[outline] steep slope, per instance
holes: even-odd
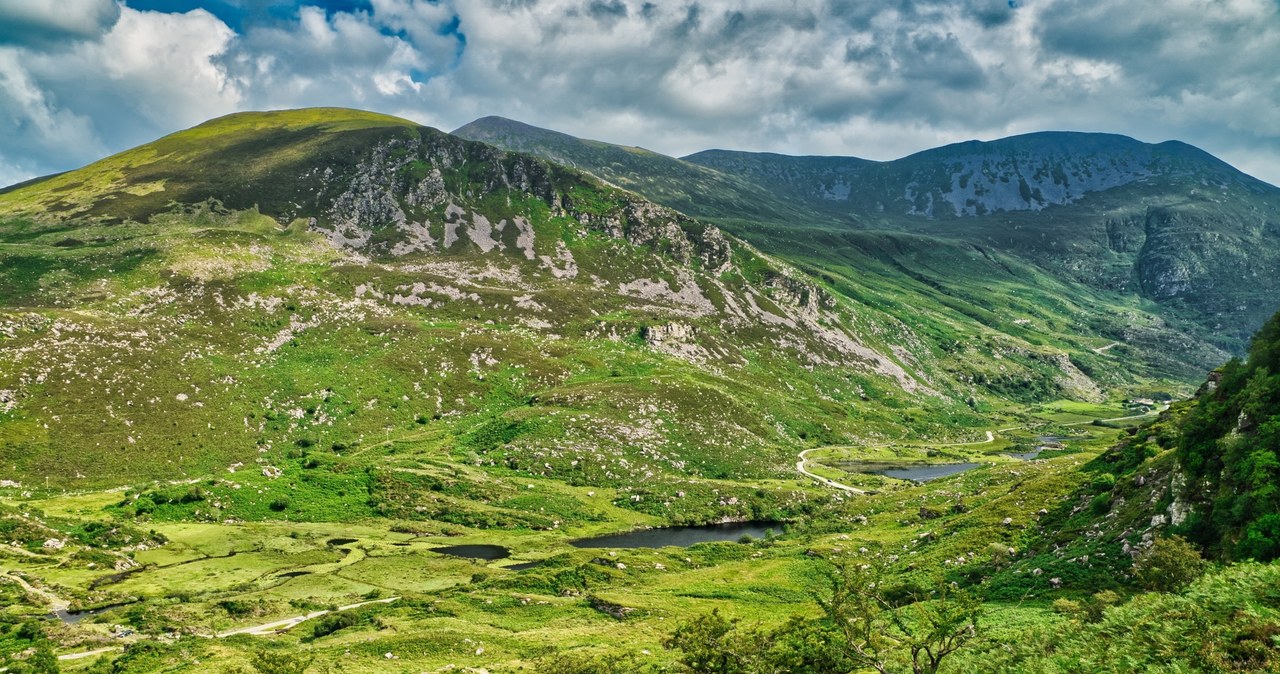
[[[1174,141],[1152,145],[1115,135],[1052,132],[1022,135],[990,142],[972,141],[924,151],[896,161],[877,163],[838,158],[794,158],[713,151],[685,157],[687,161],[750,177],[767,188],[806,196],[809,203],[842,212],[868,227],[913,231],[993,246],[1032,261],[1055,275],[1106,290],[1131,293],[1162,305],[1165,317],[1182,316],[1202,324],[1209,342],[1239,354],[1252,333],[1276,308],[1280,290],[1280,189],[1249,177],[1199,149]]]
[[[1187,480],[1178,496],[1187,503],[1175,520],[1190,537],[1226,558],[1270,560],[1280,557],[1280,313],[1271,319],[1255,337],[1246,362],[1232,361],[1215,373],[1199,393],[1182,427],[1177,453]]]
[[[1153,422],[1127,430],[1113,447],[1083,465],[1078,487],[1055,508],[1042,510],[1024,542],[1030,554],[996,575],[991,584],[1001,598],[1014,599],[1027,592],[1043,592],[1058,588],[1074,591],[1134,586],[1132,562],[1162,536],[1185,535],[1209,557],[1226,563],[1246,560],[1269,561],[1280,557],[1280,500],[1276,496],[1280,454],[1280,385],[1280,314],[1275,314],[1255,336],[1247,361],[1232,360],[1211,375],[1194,398],[1176,403]]]
[[[1270,186],[1247,176],[1197,148],[1174,141],[1152,145],[1119,135],[1091,133],[1040,132],[986,142],[970,141],[927,150],[894,161],[874,162],[849,157],[801,157],[711,150],[684,157],[684,161],[747,177],[765,186],[798,194],[817,205],[846,210],[861,216],[883,213],[941,218],[983,215],[999,212],[1036,211],[1075,203],[1088,195],[1137,182],[1149,183],[1188,179],[1208,189],[1238,189],[1251,194],[1264,194]]]
[[[1197,148],[1175,141],[1152,145],[1119,135],[1045,132],[986,142],[972,141],[924,151],[895,161],[875,162],[849,157],[794,157],[772,154],[711,150],[684,157],[684,161],[751,184],[761,193],[806,207],[814,215],[786,218],[700,212],[695,202],[691,214],[711,219],[766,250],[782,254],[798,264],[840,265],[846,249],[811,245],[811,241],[849,235],[849,231],[913,232],[930,238],[901,238],[896,247],[902,251],[949,240],[1005,253],[1058,280],[1098,291],[1116,304],[1133,304],[1196,344],[1184,351],[1185,338],[1171,334],[1166,339],[1192,367],[1184,374],[1194,381],[1202,370],[1214,366],[1222,352],[1242,353],[1251,334],[1280,304],[1280,190],[1244,174]],[[512,127],[489,140],[546,156],[569,141],[548,144],[546,130]],[[576,165],[600,175],[607,173],[605,163],[583,154]],[[665,195],[636,180],[632,188],[662,203]],[[721,193],[713,184],[692,184],[704,200]],[[653,164],[652,171],[669,171],[668,165]],[[979,273],[1000,276],[996,267]]]
[[[797,446],[906,432],[912,424],[935,434],[978,420],[970,407],[993,392],[951,375],[934,347],[892,316],[832,294],[806,275],[707,225],[566,168],[393,119],[337,109],[234,115],[0,196],[0,340],[0,456],[10,472],[53,485],[196,474],[271,456],[289,446],[349,447],[435,426],[457,437],[456,452],[539,474],[576,475],[594,484],[619,484],[638,469],[655,479],[788,473]],[[1026,356],[1003,360],[1011,373],[1052,383],[1063,374],[1058,364]],[[916,405],[939,412],[907,419],[895,410]]]
[[[452,132],[456,136],[493,145],[509,151],[533,154],[553,162],[581,169],[615,185],[638,192],[655,201],[695,217],[779,221],[787,220],[822,221],[831,220],[832,216],[799,200],[761,189],[750,180],[636,147],[627,147],[583,139],[499,117],[490,116],[476,120]]]
[[[685,159],[752,184],[756,192],[808,206],[816,215],[781,218],[743,216],[700,210],[700,204],[725,194],[710,183],[686,183],[698,195],[688,212],[713,221],[759,246],[815,273],[839,279],[842,291],[859,300],[891,293],[902,306],[894,314],[908,323],[932,307],[991,306],[1025,305],[1024,297],[1036,297],[1038,306],[1002,321],[989,315],[978,319],[991,329],[1024,338],[1029,327],[1037,339],[1072,354],[1078,362],[1094,357],[1091,349],[1119,343],[1123,360],[1143,373],[1195,381],[1240,346],[1261,319],[1259,312],[1274,309],[1268,281],[1255,282],[1271,262],[1269,248],[1258,249],[1257,229],[1242,228],[1240,216],[1256,206],[1231,200],[1212,204],[1213,217],[1227,222],[1215,228],[1231,246],[1208,247],[1211,235],[1197,233],[1198,220],[1173,227],[1153,227],[1149,243],[1143,224],[1153,193],[1140,181],[1131,193],[1098,195],[1071,183],[1086,198],[1066,206],[993,213],[982,217],[910,215],[915,206],[901,198],[908,183],[952,183],[952,171],[971,164],[986,165],[994,184],[1017,191],[1022,168],[1036,184],[1066,170],[1089,177],[1093,185],[1120,184],[1163,166],[1187,167],[1204,158],[1201,153],[1179,145],[1167,153],[1119,136],[1049,133],[990,143],[961,144],[884,163],[841,157],[790,157],[772,154],[708,151]],[[475,136],[504,146],[556,158],[582,140],[525,125],[479,120],[474,128],[502,130]],[[612,158],[627,155],[627,149],[591,141],[590,146],[610,149],[575,154],[576,165],[598,175],[611,176]],[[679,181],[673,167],[689,164],[668,158],[645,166],[653,181]],[[1077,157],[1077,144],[1100,151],[1118,144],[1124,157]],[[981,263],[962,263],[963,273],[948,273],[945,260],[968,259],[976,254]],[[633,188],[665,204],[664,194],[640,181],[632,181]],[[1215,160],[1211,173],[1230,183],[1231,170]],[[1106,339],[1081,351],[1072,342]],[[936,272],[918,264],[921,259],[937,260]],[[1177,194],[1155,202],[1169,204],[1185,200]],[[966,184],[987,179],[986,174],[966,177]],[[1172,153],[1175,159],[1150,159]],[[1248,269],[1243,279],[1232,272]],[[1079,302],[1093,306],[1082,312]]]

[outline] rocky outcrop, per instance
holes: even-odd
[[[732,244],[724,232],[627,192],[603,185],[589,176],[524,155],[508,153],[484,144],[466,141],[422,127],[412,134],[396,133],[375,144],[347,170],[332,166],[311,169],[302,178],[318,183],[310,227],[323,233],[334,245],[364,254],[390,256],[480,249],[480,253],[507,252],[531,261],[540,260],[564,274],[571,263],[556,246],[539,251],[528,214],[507,218],[496,217],[484,204],[486,198],[501,197],[510,204],[515,198],[532,197],[545,203],[552,215],[572,218],[587,228],[667,255],[682,265],[694,265],[718,274],[732,263]]]

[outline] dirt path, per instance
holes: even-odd
[[[87,658],[118,650],[122,650],[123,646],[110,646],[88,651],[67,654],[56,656],[59,661],[77,660]]]
[[[333,610],[324,610],[253,626],[235,629],[215,634],[216,638],[224,638],[240,634],[245,634],[261,636],[287,630],[303,622],[329,614],[342,612],[374,604],[384,604],[397,601],[399,597],[390,598],[367,601],[339,607]]]
[[[1063,426],[1077,426],[1093,424],[1095,421],[1108,422],[1130,420],[1156,416],[1170,408],[1170,404],[1164,404],[1163,407],[1142,414],[1104,419],[1096,419],[1060,424]]]
[[[239,628],[210,635],[198,635],[207,638],[225,638],[242,634],[257,636],[266,636],[290,629],[306,621],[332,613],[337,613],[375,604],[385,604],[397,601],[399,597],[367,601],[338,607],[332,610],[323,610],[257,625]],[[111,646],[88,651],[66,654],[57,656],[59,660],[74,660],[86,658],[121,649],[121,646]],[[20,584],[26,585],[19,580]]]
[[[808,449],[799,453],[796,465],[796,470],[803,475],[829,487],[849,493],[866,495],[867,491],[843,484],[811,472],[807,468],[808,459],[807,455],[813,451],[834,448],[838,446],[829,446]],[[931,447],[953,447],[978,445],[991,443],[995,441],[995,434],[989,430],[985,432],[986,440],[957,443],[937,444],[930,444]]]
[[[807,460],[807,453],[823,448],[813,448],[799,452],[796,470],[801,474],[829,487],[849,493],[858,494],[866,494],[866,491],[846,485],[813,473],[806,469]]]
[[[1096,353],[1101,355],[1112,348],[1123,344],[1119,342],[1114,342],[1109,344],[1102,347],[1091,349]]]
[[[70,602],[61,598],[49,591],[32,585],[19,576],[5,572],[0,572],[0,579],[7,580],[16,584],[23,588],[24,591],[42,598],[48,603],[52,611],[65,611],[70,607]]]

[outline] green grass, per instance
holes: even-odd
[[[256,648],[307,649],[342,671],[383,671],[390,651],[407,671],[432,671],[451,665],[513,670],[557,649],[649,649],[656,660],[671,661],[660,643],[677,621],[712,609],[765,625],[817,612],[809,597],[823,554],[867,548],[901,551],[903,580],[975,582],[983,575],[1001,577],[1020,596],[983,589],[1010,630],[1044,612],[1019,606],[1021,595],[1056,596],[1031,565],[1052,562],[1052,542],[1038,530],[1041,508],[1075,535],[1094,520],[1070,509],[1093,494],[1094,457],[1115,441],[1118,429],[1069,423],[1123,415],[1121,400],[1139,392],[1187,390],[1197,361],[1152,345],[1190,334],[1131,296],[1063,279],[1028,261],[931,236],[820,230],[761,251],[731,238],[717,249],[713,230],[575,172],[454,139],[390,118],[330,110],[227,117],[0,197],[0,477],[20,484],[0,489],[3,567],[83,607],[125,604],[53,635],[62,653],[115,642],[109,626],[127,624],[150,637],[180,628],[201,636],[379,596],[402,599],[362,611],[350,624],[318,638],[309,624],[277,637],[189,638],[136,649],[118,662],[121,671],[243,665]],[[469,238],[446,253],[386,255],[404,233],[388,222],[373,224],[364,257],[329,245],[322,233],[336,218],[323,205],[353,181],[374,148],[387,154],[395,184],[407,189],[441,169],[445,201],[396,205],[443,239],[446,202],[505,226],[501,249],[483,253]],[[569,544],[577,538],[637,528],[724,520],[779,521],[780,539],[655,550],[580,550]],[[820,462],[848,457],[943,462],[973,458],[986,466],[924,486],[838,472]],[[814,471],[879,493],[853,498],[799,478],[795,456],[812,447]],[[491,563],[446,557],[432,548],[471,543],[505,545],[513,558]],[[1066,448],[1029,464],[1001,456],[1043,434],[1065,435]],[[0,585],[13,621],[47,612],[40,598]],[[535,234],[533,260],[516,247],[515,218],[527,218]],[[589,595],[637,610],[623,622],[590,607]],[[1072,577],[1068,595],[1117,569],[1101,565]],[[1125,331],[1145,337],[1101,354],[1092,351]],[[946,446],[983,438],[987,429],[1001,431],[989,445]],[[502,566],[547,559],[526,572]]]

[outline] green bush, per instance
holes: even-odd
[[[1180,589],[1199,577],[1208,565],[1195,547],[1181,536],[1156,539],[1151,547],[1145,551],[1135,560],[1134,571],[1139,583],[1148,590],[1167,592]]]

